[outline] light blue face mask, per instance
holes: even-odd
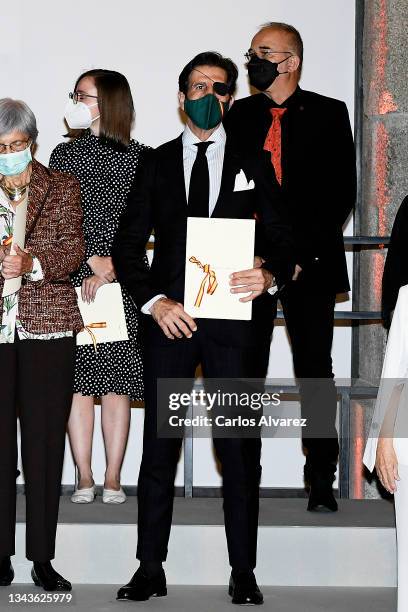
[[[32,160],[31,151],[30,147],[28,147],[22,151],[0,154],[0,174],[6,176],[12,176],[20,174],[26,169],[28,165]]]

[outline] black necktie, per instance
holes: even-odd
[[[207,147],[214,141],[203,142],[195,143],[197,147],[197,154],[192,169],[190,180],[188,200],[188,216],[209,218],[209,175],[208,164],[206,154]]]

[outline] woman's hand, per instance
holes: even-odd
[[[95,276],[100,277],[98,278],[107,283],[109,283],[116,279],[116,274],[113,266],[112,259],[110,256],[103,257],[94,255],[89,258],[87,262]]]
[[[98,289],[103,285],[109,283],[106,281],[104,281],[95,275],[85,278],[82,283],[81,290],[81,295],[84,302],[90,303],[94,301]]]
[[[10,246],[8,246],[0,245],[0,264],[3,262],[5,257],[10,254]]]
[[[2,262],[2,268],[1,273],[4,279],[7,280],[19,277],[32,271],[33,267],[33,257],[25,251],[21,249],[18,245],[14,245],[15,254],[9,254],[5,256]]]
[[[298,279],[299,275],[302,271],[302,267],[297,264],[295,266],[295,271],[292,277],[292,280],[295,281]]]
[[[5,176],[0,174],[0,181],[1,185],[9,189],[14,189],[21,188],[26,186],[30,183],[32,171],[32,163],[29,163],[27,167],[21,174],[13,176]]]
[[[392,438],[379,437],[378,442],[375,467],[381,483],[386,490],[391,493],[394,493],[396,489],[396,481],[400,480],[398,472],[398,462],[394,447]]]
[[[254,256],[254,263],[253,267],[256,268],[260,268],[263,264],[265,261],[262,257],[258,256]]]

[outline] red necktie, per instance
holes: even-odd
[[[265,140],[264,146],[264,150],[269,151],[271,155],[271,161],[275,171],[276,177],[280,185],[282,182],[282,140],[281,119],[283,115],[287,110],[287,108],[269,108],[272,115],[272,122]]]

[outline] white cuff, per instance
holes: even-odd
[[[147,315],[151,315],[150,309],[154,304],[157,301],[161,298],[166,297],[166,295],[162,294],[158,294],[151,299],[141,307],[141,311],[142,313]]]
[[[267,291],[270,295],[274,295],[278,290],[278,288],[276,284],[274,285],[267,290]]]
[[[32,272],[29,273],[24,276],[29,280],[29,281],[34,282],[40,281],[44,279],[44,277],[41,265],[39,259],[35,257],[33,257],[33,267]]]

